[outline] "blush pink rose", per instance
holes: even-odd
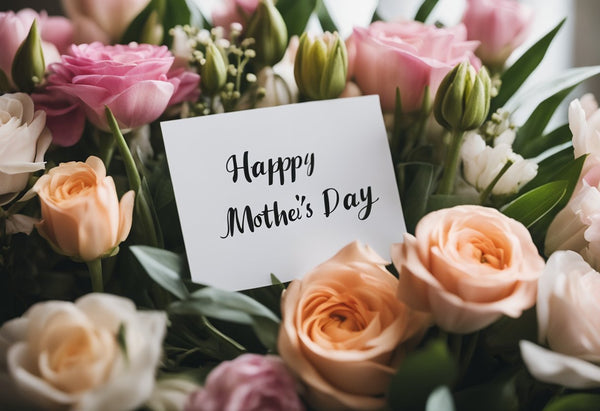
[[[0,37],[2,40],[2,47],[0,47],[0,68],[7,76],[12,84],[12,64],[18,49],[27,36],[34,20],[37,19],[38,23],[38,27],[42,41],[42,48],[46,66],[60,60],[60,52],[64,51],[72,42],[73,30],[72,26],[66,18],[62,17],[50,17],[44,12],[38,13],[31,9],[23,9],[16,13],[11,11],[5,12],[0,12]]]
[[[477,56],[488,66],[501,68],[514,49],[523,43],[526,38],[533,19],[533,8],[516,0],[468,0],[466,10],[462,20],[467,29],[468,40],[477,40],[482,42],[476,51]]]
[[[467,41],[465,28],[462,24],[451,28],[439,28],[413,21],[391,22],[378,21],[365,28],[356,27],[348,42],[349,71],[364,94],[379,94],[383,111],[392,111],[395,106],[396,88],[399,88],[403,112],[413,112],[419,110],[423,99],[425,87],[429,86],[430,96],[434,96],[443,77],[458,63],[468,59],[477,70],[482,66],[473,53],[479,43],[475,41]]]
[[[70,54],[62,56],[62,61],[51,66],[51,71],[46,88],[40,93],[48,93],[52,98],[36,98],[47,111],[49,122],[52,126],[52,114],[63,115],[70,112],[75,116],[76,110],[71,103],[75,100],[83,109],[89,121],[102,130],[110,131],[105,115],[105,105],[110,108],[122,129],[127,130],[147,124],[157,119],[169,105],[197,99],[199,76],[182,68],[172,69],[174,58],[166,47],[132,43],[125,45],[106,46],[97,42],[71,47]],[[69,143],[79,139],[71,137],[63,139]],[[56,99],[56,104],[52,104],[52,99]],[[60,134],[51,129],[54,135]],[[60,93],[66,97],[60,99]]]
[[[527,341],[521,341],[520,346],[523,359],[528,369],[534,377],[542,381],[577,389],[600,388],[600,299],[600,273],[595,270],[577,254],[571,251],[558,251],[551,255],[539,282],[538,294],[536,307],[538,320],[539,340],[542,344],[548,343],[550,350]]]
[[[432,313],[435,322],[446,331],[460,333],[470,333],[485,327],[504,315],[517,318],[535,303],[537,281],[544,267],[544,260],[539,255],[528,231],[521,223],[505,216],[495,209],[470,205],[465,205],[436,211],[424,216],[417,225],[415,235],[405,234],[404,243],[394,244],[392,248],[392,259],[399,273],[398,298],[412,308]]]
[[[218,3],[212,13],[212,22],[213,26],[218,26],[222,27],[227,31],[228,31],[232,23],[238,23],[244,26],[247,22],[258,6],[259,0],[225,0]]]
[[[185,411],[207,411],[236,410],[254,411],[273,410],[300,411],[304,409],[296,391],[296,382],[281,359],[275,356],[265,356],[254,354],[244,354],[231,361],[224,361],[209,374],[204,387],[200,390],[191,394],[185,406]]]
[[[300,280],[294,280],[284,292],[281,305],[283,317],[278,340],[278,352],[286,363],[306,385],[306,400],[317,409],[379,409],[384,407],[385,401],[384,396],[390,381],[409,343],[418,339],[429,324],[429,316],[413,311],[396,298],[395,292],[399,281],[385,269],[386,262],[369,247],[353,242],[342,249],[337,254],[308,273]]]

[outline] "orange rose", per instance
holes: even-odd
[[[523,310],[533,307],[536,297],[537,281],[544,267],[544,260],[540,257],[528,231],[521,223],[505,216],[495,209],[470,205],[464,205],[429,213],[417,224],[415,236],[405,234],[404,243],[392,245],[392,259],[399,272],[398,298],[413,308],[433,313],[434,321],[444,330],[460,333],[469,333],[487,326],[503,315],[519,317]]]
[[[403,343],[420,333],[428,324],[428,316],[414,312],[396,299],[395,292],[399,281],[385,269],[386,262],[371,249],[355,242],[346,246],[332,258],[306,274],[302,280],[294,280],[283,294],[282,301],[283,322],[279,333],[278,350],[282,358],[307,386],[307,400],[315,407],[321,409],[378,409],[385,405],[384,395],[403,351]]]
[[[110,253],[127,237],[131,227],[134,202],[134,192],[130,191],[124,194],[119,204],[113,178],[106,176],[105,166],[99,158],[90,156],[85,163],[81,162],[62,163],[40,178],[33,187],[41,201],[42,220],[36,227],[41,235],[48,240],[57,251],[65,255],[86,261],[91,261]]]

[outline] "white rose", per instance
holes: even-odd
[[[46,118],[45,112],[39,110],[34,112],[34,104],[29,95],[22,93],[0,95],[0,205],[6,204],[17,196],[26,186],[30,173],[45,168],[43,157],[51,142],[51,134],[45,126]]]
[[[551,255],[538,284],[537,311],[540,343],[548,342],[550,350],[526,341],[520,343],[522,357],[531,374],[539,380],[577,389],[600,387],[600,299],[600,274],[588,265],[579,254],[571,251],[558,251]]]
[[[178,378],[167,378],[169,377],[157,381],[155,388],[150,398],[145,404],[145,408],[154,411],[176,411],[183,410],[191,393],[201,388],[199,385],[186,379]]]
[[[161,354],[166,325],[166,316],[163,312],[138,311],[130,300],[112,295],[95,293],[84,296],[74,303],[58,301],[41,302],[33,306],[21,317],[7,322],[0,329],[0,375],[7,373],[19,392],[26,398],[44,408],[67,408],[77,410],[125,410],[137,408],[148,399],[154,387],[155,373]]]
[[[503,134],[494,147],[487,146],[482,137],[475,132],[466,133],[461,150],[461,156],[463,163],[463,173],[466,180],[480,191],[484,190],[489,186],[509,160],[513,163],[493,187],[492,194],[498,195],[515,193],[525,184],[535,177],[538,166],[534,161],[525,159],[521,156],[513,152],[511,146],[503,141],[511,140],[510,133]]]

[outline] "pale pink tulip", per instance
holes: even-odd
[[[419,111],[423,100],[425,87],[429,86],[430,96],[434,96],[443,77],[458,63],[468,59],[477,70],[482,66],[473,53],[479,42],[466,40],[466,31],[463,25],[450,28],[440,28],[412,21],[401,22],[375,22],[367,28],[355,28],[351,38],[348,42],[349,71],[364,94],[379,94],[383,111],[392,111],[395,106],[396,88],[399,88],[403,112]]]
[[[476,51],[477,56],[487,65],[493,68],[501,68],[514,49],[524,42],[526,38],[533,19],[533,8],[516,0],[468,0],[467,7],[462,21],[467,29],[468,40],[477,40],[482,42]]]

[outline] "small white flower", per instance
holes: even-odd
[[[511,146],[505,142],[514,139],[514,131],[507,130],[498,137],[495,147],[487,146],[481,136],[474,132],[466,133],[461,151],[461,156],[463,163],[463,173],[467,182],[476,187],[478,191],[482,191],[489,186],[509,160],[513,163],[493,187],[492,194],[498,195],[515,193],[525,184],[535,177],[538,165],[533,160],[526,160],[521,156],[513,152]]]

